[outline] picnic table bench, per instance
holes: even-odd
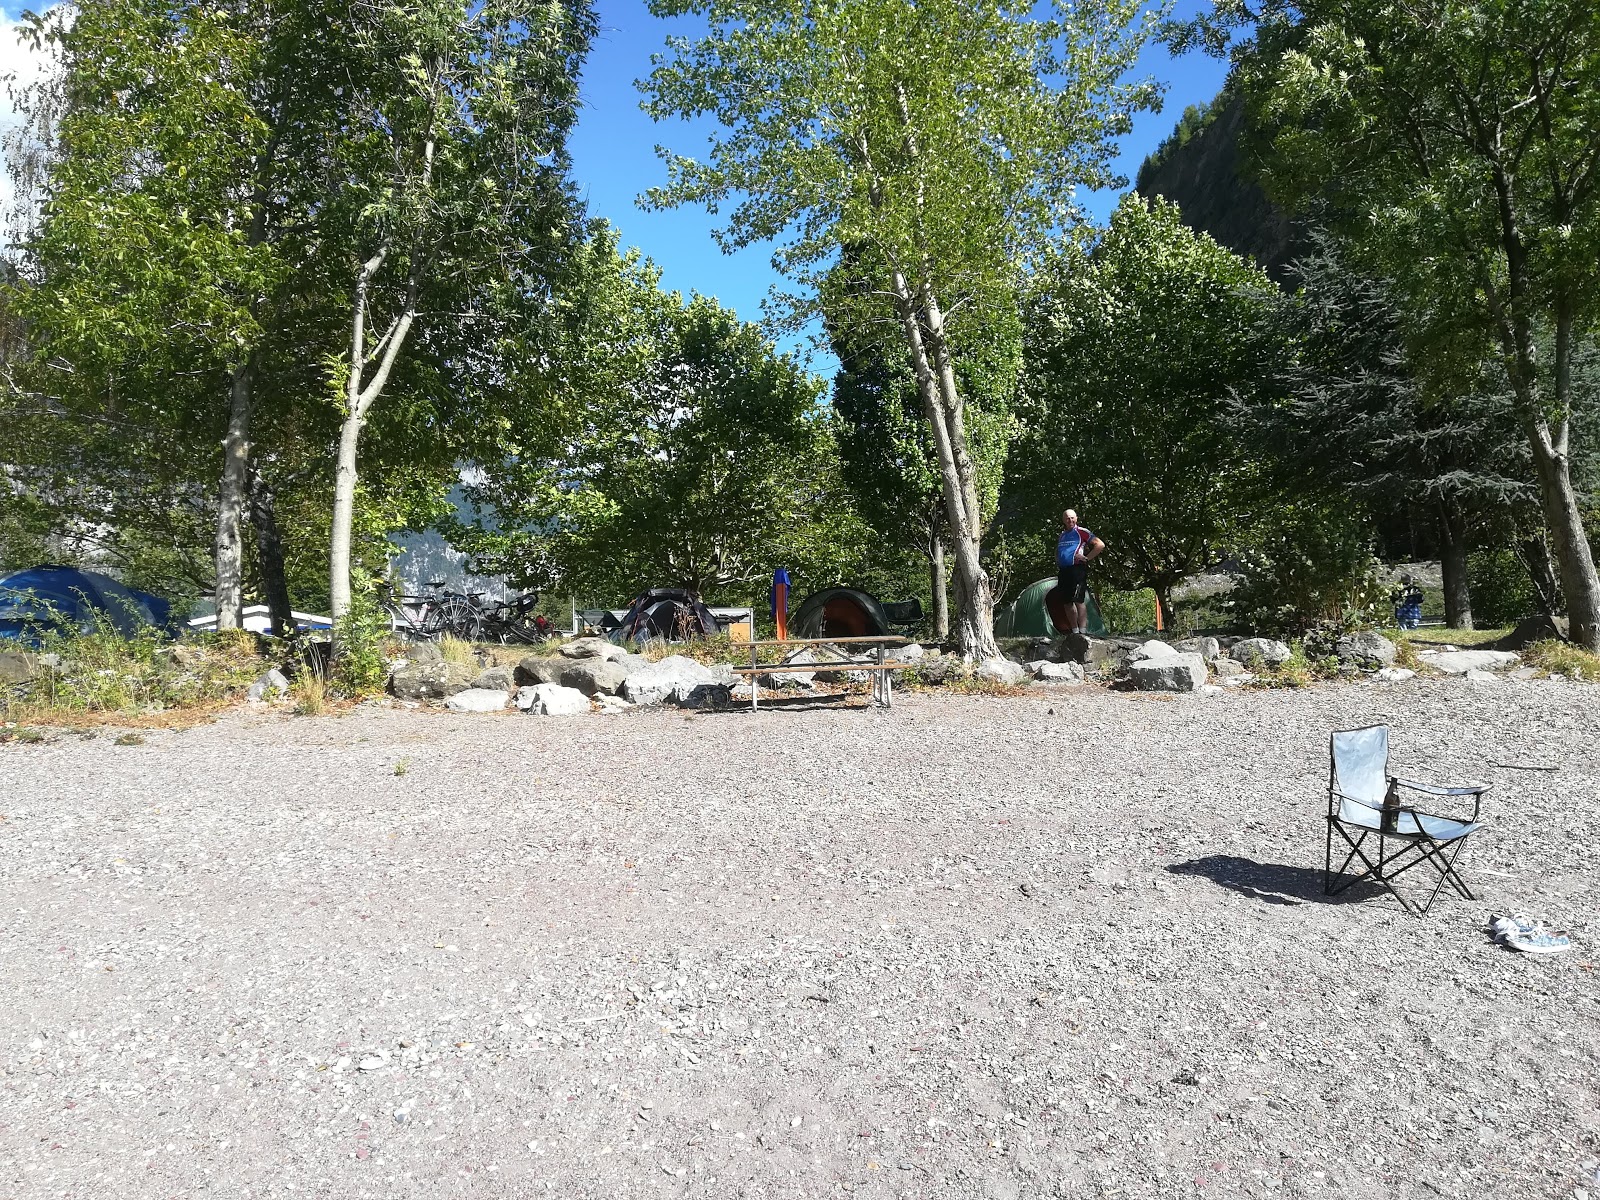
[[[752,710],[758,709],[759,676],[792,673],[846,672],[857,671],[874,675],[872,700],[886,708],[891,706],[892,672],[911,666],[909,662],[890,661],[885,655],[888,647],[910,644],[911,638],[891,635],[856,637],[826,637],[803,639],[754,640],[747,643],[750,650],[750,666],[733,668],[734,674],[750,678]],[[798,648],[846,645],[859,645],[876,648],[876,663],[865,663],[853,661],[763,665],[758,662],[757,648],[777,646]]]

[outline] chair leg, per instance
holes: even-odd
[[[1420,853],[1438,870],[1440,877],[1422,910],[1423,914],[1429,910],[1446,882],[1450,883],[1458,893],[1468,900],[1476,899],[1456,871],[1456,863],[1467,839],[1459,838],[1453,842],[1447,856],[1444,846],[1429,840]]]

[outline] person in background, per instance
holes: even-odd
[[[1079,525],[1076,512],[1068,508],[1062,515],[1063,530],[1058,539],[1057,553],[1058,569],[1058,585],[1065,595],[1073,634],[1087,634],[1087,586],[1088,564],[1104,553],[1105,545],[1093,532]]]

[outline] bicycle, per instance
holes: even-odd
[[[418,596],[397,593],[387,581],[380,589],[380,605],[390,619],[391,629],[399,636],[413,640],[436,641],[447,634],[469,641],[480,640],[484,613],[473,598],[460,593],[448,592]],[[427,586],[431,589],[442,589],[445,581],[442,577],[428,579]]]
[[[488,638],[504,644],[535,644],[549,638],[551,626],[549,619],[534,611],[540,597],[535,591],[483,608],[482,632]]]

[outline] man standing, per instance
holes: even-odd
[[[1089,530],[1079,526],[1076,511],[1067,508],[1062,515],[1063,531],[1059,537],[1057,550],[1058,570],[1058,586],[1062,591],[1070,618],[1071,634],[1087,634],[1087,566],[1105,550],[1105,544]]]

